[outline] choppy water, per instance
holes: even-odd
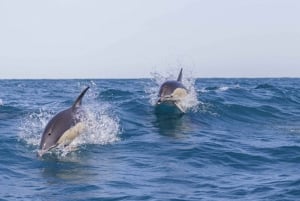
[[[116,80],[0,80],[0,200],[155,200],[299,200],[300,193],[300,79],[185,79],[185,83],[192,93],[187,101],[188,113],[180,117],[170,118],[155,114],[153,105],[162,79],[156,75],[156,79]],[[70,106],[81,91],[87,85],[91,86],[83,101],[83,106],[88,115],[88,129],[72,143],[77,150],[64,150],[46,155],[43,159],[36,158],[36,153],[41,135],[48,120],[56,113]]]

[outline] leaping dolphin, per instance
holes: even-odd
[[[160,88],[158,96],[159,98],[157,102],[157,105],[164,104],[162,103],[170,104],[174,104],[180,111],[184,113],[185,112],[180,103],[180,101],[186,97],[188,93],[186,88],[182,83],[182,69],[183,71],[182,67],[178,76],[177,80],[170,80],[163,83]]]
[[[78,117],[78,110],[81,105],[82,99],[89,87],[86,87],[78,97],[71,107],[58,113],[50,120],[45,128],[44,132],[43,132],[39,147],[38,156],[42,157],[45,153],[59,145],[63,145],[66,146],[71,143],[74,138],[78,136],[83,129],[83,124]]]

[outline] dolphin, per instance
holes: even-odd
[[[44,130],[40,143],[38,154],[39,157],[42,157],[45,153],[54,148],[60,145],[66,146],[71,143],[73,139],[79,135],[82,131],[84,127],[83,124],[78,117],[78,111],[81,105],[82,99],[89,87],[86,87],[78,97],[71,107],[58,113],[49,121]]]
[[[182,112],[184,112],[184,110],[181,105],[180,102],[180,101],[186,97],[188,93],[187,89],[182,83],[182,73],[183,69],[181,67],[177,80],[169,80],[165,82],[160,86],[160,90],[159,91],[157,105],[162,104],[173,104],[178,107],[181,111]]]

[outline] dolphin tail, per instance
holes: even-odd
[[[184,69],[181,68],[180,72],[177,79],[178,82],[182,82],[182,70]]]
[[[74,103],[72,107],[72,109],[74,109],[80,106],[81,104],[82,99],[86,92],[90,87],[88,87],[90,86],[86,87],[78,97]]]

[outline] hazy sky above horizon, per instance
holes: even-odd
[[[164,72],[182,67],[197,77],[300,77],[300,1],[296,0],[184,0],[112,0],[108,1],[100,0],[26,0],[0,0],[0,78],[128,78],[151,77],[151,72]]]

